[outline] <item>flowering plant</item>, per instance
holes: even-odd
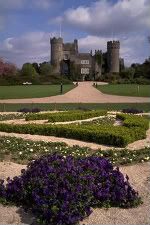
[[[22,170],[21,176],[7,179],[7,183],[5,188],[2,180],[0,186],[0,197],[4,199],[15,203],[27,209],[31,209],[34,214],[37,218],[37,223],[48,224],[67,225],[75,224],[82,220],[91,213],[91,207],[113,206],[120,207],[133,207],[140,203],[140,198],[135,190],[130,186],[128,176],[126,176],[126,180],[123,175],[119,170],[119,168],[114,169],[110,161],[102,157],[95,156],[91,156],[84,158],[76,158],[69,156],[64,157],[57,154],[49,154],[29,163],[26,170]]]

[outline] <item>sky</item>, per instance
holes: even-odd
[[[120,52],[120,56],[124,58],[126,66],[132,63],[141,63],[150,56],[150,43],[148,43],[148,36],[150,36],[150,0],[0,0],[0,57],[21,67],[23,63],[30,62],[37,62],[50,61],[50,38],[55,36],[60,37],[60,23],[61,25],[61,34],[65,42],[73,42],[74,39],[78,39],[80,52],[89,52],[91,50],[99,49],[106,53],[107,41],[112,40],[119,40],[121,44]]]

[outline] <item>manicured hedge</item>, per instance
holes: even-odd
[[[144,129],[142,129],[139,127],[134,127],[130,128],[122,126],[116,126],[116,127],[109,125],[108,126],[104,125],[99,126],[95,125],[91,126],[81,125],[55,125],[43,124],[45,125],[37,124],[21,124],[23,125],[17,124],[18,125],[10,124],[0,124],[0,131],[4,131],[10,133],[12,132],[17,133],[32,134],[36,134],[48,136],[53,136],[69,138],[97,143],[122,147],[126,146],[127,144],[146,137],[146,133]]]
[[[90,118],[95,117],[102,116],[107,114],[107,111],[103,110],[99,111],[86,111],[88,112],[80,111],[65,112],[51,113],[41,113],[29,114],[26,116],[26,120],[28,121],[33,120],[48,120],[50,122],[61,122],[68,121],[81,120]]]
[[[142,116],[123,114],[118,114],[115,116],[119,119],[123,120],[123,125],[130,128],[133,127],[141,127],[139,128],[143,129],[147,130],[149,127],[149,120],[145,118]]]

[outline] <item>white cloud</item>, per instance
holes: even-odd
[[[127,37],[120,37],[120,57],[124,58],[125,59],[125,63],[126,65],[130,65],[133,63],[139,63],[143,62],[148,55],[149,55],[149,51],[150,47],[146,37],[145,36],[137,35],[139,36]],[[79,39],[79,48],[84,52],[89,52],[92,48],[93,52],[95,49],[103,50],[101,51],[105,52],[107,51],[107,41],[111,40],[111,37],[101,37],[89,35],[87,37]]]
[[[110,35],[112,32],[116,34],[120,34],[125,32],[129,32],[145,30],[150,28],[150,1],[146,0],[137,0],[139,1],[131,0],[121,0],[113,4],[110,1],[104,0],[93,3],[90,7],[81,6],[75,9],[69,9],[64,13],[63,18],[64,23],[76,26],[89,33],[93,35]]]
[[[33,32],[27,33],[19,37],[10,37],[6,39],[2,42],[0,42],[0,53],[3,58],[20,66],[24,63],[27,62],[36,62],[49,61],[50,59],[50,37],[56,36],[56,32],[48,33],[40,31],[38,32]]]

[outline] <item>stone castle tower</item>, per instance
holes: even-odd
[[[54,38],[56,37],[50,39],[51,49],[51,63],[55,68],[55,72],[60,72],[60,64],[63,58],[63,39],[61,38]]]
[[[101,53],[100,55],[102,55],[102,51],[95,51],[95,56],[90,53],[79,53],[78,50],[78,40],[75,39],[73,43],[63,43],[63,38],[60,37],[58,38],[55,37],[50,39],[51,49],[51,63],[54,67],[54,73],[60,74],[64,74],[68,75],[71,73],[70,69],[72,62],[75,67],[78,67],[79,71],[80,74],[83,80],[87,79],[97,79],[101,76],[103,64],[103,60],[102,59],[100,63],[98,63],[97,58],[97,52]],[[106,65],[107,69],[103,72],[107,72],[114,73],[114,72],[119,73],[120,67],[120,60],[119,56],[120,42],[118,41],[108,41],[107,44],[106,61],[107,61]]]
[[[119,55],[120,43],[119,41],[108,41],[107,44],[107,57],[108,71],[111,73],[115,73],[113,72],[119,73],[120,63]]]

